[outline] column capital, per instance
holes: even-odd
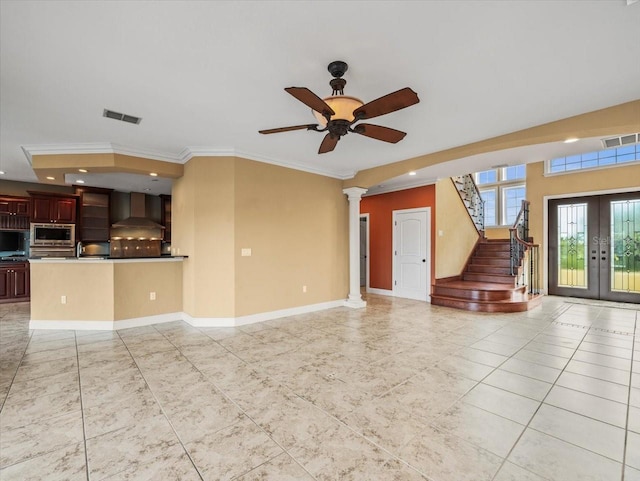
[[[343,189],[343,193],[347,195],[350,200],[353,199],[361,199],[362,195],[366,193],[368,189],[357,187],[351,187],[349,188]]]

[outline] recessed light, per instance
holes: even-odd
[[[152,171],[149,175],[153,177],[157,177],[158,175],[157,173],[153,172]]]
[[[413,176],[417,175],[418,174],[414,171],[410,171],[408,174],[408,175]]]
[[[55,177],[51,176],[47,176],[46,179],[49,180],[55,180]]]
[[[86,169],[78,169],[79,172],[83,173],[87,173],[89,171]]]
[[[86,182],[83,180],[79,179],[75,181],[77,182],[76,183],[80,184],[84,184]]]
[[[572,138],[568,138],[563,142],[566,143],[573,143],[578,141],[580,139],[573,137]]]

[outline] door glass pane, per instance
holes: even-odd
[[[610,233],[612,245],[611,254],[611,290],[621,292],[640,293],[640,198],[622,201],[611,201],[611,226]]]
[[[558,223],[557,227],[558,237],[557,241],[558,249],[558,277],[557,282],[558,286],[586,289],[588,287],[587,268],[587,203],[558,206]]]

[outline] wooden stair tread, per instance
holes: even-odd
[[[503,283],[492,283],[476,281],[455,280],[444,283],[438,284],[438,286],[450,288],[469,290],[492,291],[512,290],[510,291],[519,290],[523,286],[515,287],[509,284]]]
[[[449,307],[478,312],[500,312],[504,313],[515,312],[522,312],[527,311],[541,304],[542,298],[541,294],[533,294],[522,293],[519,298],[508,300],[495,300],[491,301],[479,300],[472,300],[448,296],[436,295],[431,295],[431,303],[438,306]]]
[[[475,249],[459,279],[438,282],[434,283],[431,298],[431,304],[480,312],[523,312],[537,306],[541,303],[542,294],[528,294],[526,286],[519,286],[515,285],[518,275],[511,274],[510,257],[510,239],[482,239],[477,245]],[[465,279],[465,275],[472,278],[481,278],[487,281]]]
[[[523,302],[527,302],[530,300],[535,298],[541,295],[536,295],[525,293],[515,293],[513,298],[509,299],[495,300],[469,300],[450,296],[434,294],[430,297],[436,298],[470,302],[485,304],[506,304]]]

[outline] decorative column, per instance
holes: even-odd
[[[345,302],[345,306],[355,308],[361,308],[366,306],[366,302],[362,299],[360,291],[360,268],[359,264],[360,260],[360,231],[359,227],[360,217],[360,203],[362,195],[367,192],[367,189],[356,187],[343,189],[343,193],[348,196],[349,204],[349,286],[349,293],[348,298]]]

